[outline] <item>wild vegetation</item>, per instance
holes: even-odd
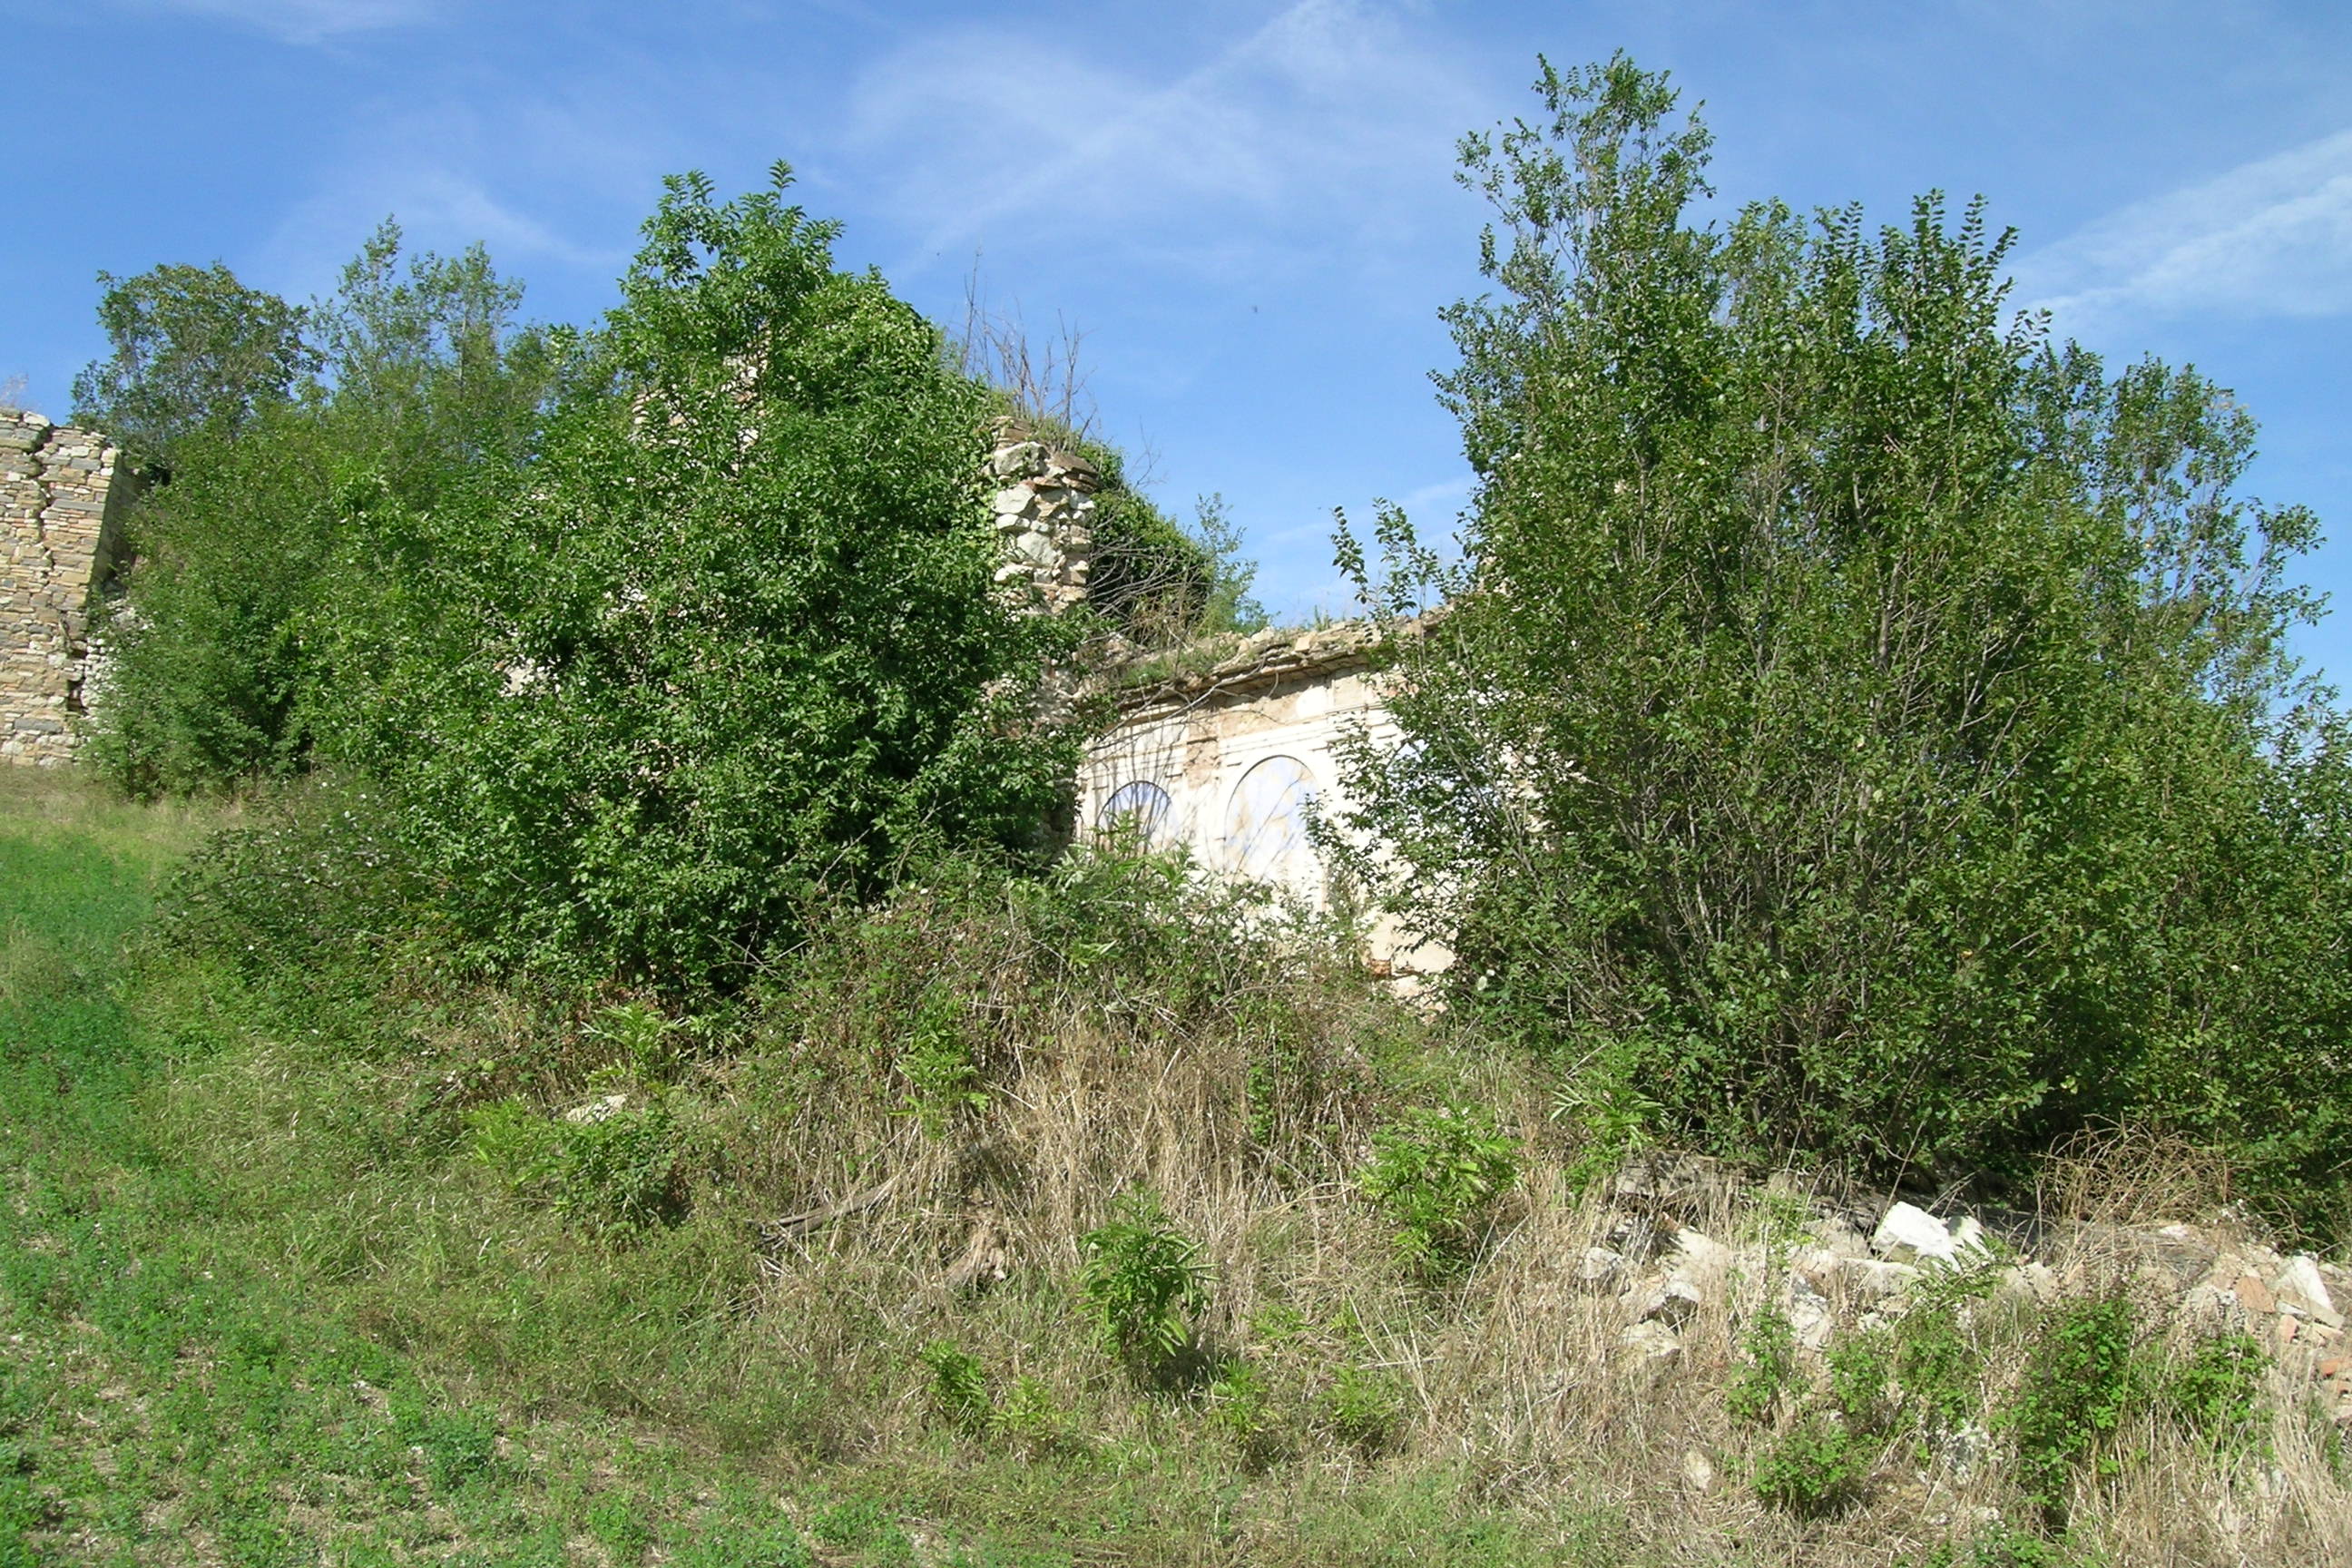
[[[1497,211],[1482,254],[1496,291],[1449,313],[1462,363],[1440,380],[1480,479],[1459,565],[1443,565],[1387,517],[1384,563],[1348,547],[1366,594],[1400,616],[1444,602],[1443,620],[1398,644],[1401,745],[1357,748],[1359,872],[1462,954],[1460,998],[1500,1034],[1576,1069],[1579,1099],[1596,1130],[1948,1184],[2009,1174],[2071,1132],[2104,1121],[2170,1129],[2229,1158],[2246,1194],[2291,1223],[2342,1232],[2352,1158],[2352,736],[2330,693],[2296,676],[2284,634],[2318,608],[2287,570],[2316,535],[2313,516],[2237,494],[2254,438],[2250,416],[2203,375],[2147,361],[2118,373],[2006,305],[2009,242],[1974,205],[1955,225],[1936,195],[1875,235],[1851,209],[1804,219],[1767,202],[1718,226],[1699,216],[1710,138],[1664,82],[1624,60],[1541,79],[1542,117],[1465,142],[1464,176]]]
[[[1358,871],[1465,955],[1440,996],[1402,999],[1361,969],[1349,926],[1124,843],[1066,842],[1054,797],[1080,731],[1032,702],[1041,669],[1097,635],[1148,641],[1246,613],[1221,535],[1176,530],[1098,457],[1147,554],[1136,599],[1089,623],[1020,616],[994,595],[981,462],[992,416],[1085,437],[1068,405],[997,388],[776,190],[732,201],[674,182],[609,321],[587,333],[516,327],[517,292],[478,255],[407,263],[381,233],[331,300],[295,311],[186,268],[113,284],[87,405],[154,463],[98,763],[131,804],[84,779],[11,781],[0,801],[0,1135],[14,1172],[0,1338],[0,1562],[1962,1563],[2311,1563],[2352,1551],[2352,1469],[2325,1384],[2189,1300],[2140,1248],[2145,1220],[2197,1220],[2174,1252],[2342,1239],[2343,791],[2328,710],[2278,662],[2288,552],[2310,524],[2229,500],[2247,427],[2185,372],[2105,373],[2000,323],[1999,243],[1937,215],[1873,242],[1851,216],[1691,226],[1706,140],[1627,62],[1543,82],[1549,119],[1466,148],[1513,232],[1487,247],[1504,298],[1455,310],[1465,362],[1448,384],[1485,479],[1463,572],[1444,574],[1391,522],[1386,609],[1450,605],[1397,647],[1405,749],[1359,756],[1362,816],[1419,874]],[[2032,1265],[1999,1245],[1913,1266],[1868,1256],[1848,1222],[1925,1182],[2018,1205]],[[1682,1144],[1746,1158],[1691,1184],[1620,1174],[1627,1154]],[[1801,1269],[1873,1282],[1829,1323]]]

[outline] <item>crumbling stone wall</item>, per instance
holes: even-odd
[[[999,420],[988,471],[996,487],[992,506],[1006,562],[996,572],[997,584],[1052,614],[1066,610],[1085,600],[1093,552],[1091,520],[1102,481],[1100,472],[1076,453],[1042,442],[1016,420]]]
[[[37,414],[0,408],[0,763],[50,766],[71,761],[79,738],[75,731],[89,661],[89,611],[111,568],[121,532],[120,516],[131,487],[119,472],[120,454],[99,435],[53,424]]]

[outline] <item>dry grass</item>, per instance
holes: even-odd
[[[1217,1028],[1152,1046],[1076,1005],[1024,1021],[988,1110],[933,1140],[849,1074],[829,1075],[795,1121],[769,1133],[768,1171],[826,1172],[812,1187],[839,1194],[898,1174],[891,1201],[767,1257],[759,1298],[766,1348],[835,1389],[890,1392],[840,1400],[828,1438],[837,1454],[885,1461],[935,1447],[941,1422],[909,1370],[917,1346],[944,1338],[975,1353],[1005,1385],[1034,1378],[1093,1452],[1152,1448],[1214,1404],[1137,1390],[1083,1340],[1069,1291],[1081,1237],[1129,1185],[1154,1189],[1215,1273],[1211,1342],[1257,1371],[1268,1392],[1262,1491],[1326,1498],[1417,1473],[1455,1476],[1477,1507],[1521,1512],[1546,1531],[1570,1512],[1616,1521],[1610,1538],[1624,1561],[1889,1563],[1975,1537],[1991,1521],[2021,1516],[1992,1413],[2014,1388],[2044,1321],[2042,1306],[2019,1289],[1974,1304],[1959,1324],[1989,1407],[1972,1466],[1892,1442],[1853,1509],[1800,1521],[1762,1503],[1745,1481],[1778,1427],[1743,1426],[1726,1406],[1744,1334],[1776,1287],[1769,1238],[1790,1211],[1738,1186],[1721,1186],[1659,1216],[1735,1246],[1731,1274],[1682,1331],[1679,1356],[1655,1367],[1622,1344],[1634,1303],[1578,1279],[1577,1263],[1627,1217],[1625,1206],[1566,1186],[1539,1084],[1495,1058],[1449,1060],[1444,1090],[1499,1105],[1535,1158],[1486,1254],[1460,1283],[1433,1289],[1398,1268],[1389,1232],[1349,1180],[1382,1110],[1371,1092],[1332,1094],[1294,1145],[1267,1149],[1249,1136],[1250,1042]],[[2074,1547],[2133,1563],[2352,1562],[2352,1493],[2292,1373],[2273,1370],[2266,1452],[2223,1455],[2149,1417],[2113,1445],[2122,1468],[2075,1503]],[[2053,1206],[2069,1226],[2049,1257],[2076,1292],[2134,1288],[2110,1230],[2201,1211],[2211,1184],[2164,1146],[2115,1142],[2069,1156]],[[1391,1381],[1402,1400],[1395,1429],[1369,1453],[1335,1432],[1328,1400],[1343,1368]],[[978,1292],[953,1289],[948,1275],[978,1237],[1001,1253],[1007,1278]],[[1366,994],[1324,1019],[1335,1059],[1383,1004]],[[2148,1286],[2142,1312],[2157,1336],[2194,1333],[2171,1321],[2177,1290]],[[2116,1181],[2126,1159],[2147,1186],[2126,1194]],[[1849,1332],[1864,1310],[1843,1303]]]

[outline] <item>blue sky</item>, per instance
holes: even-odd
[[[1441,530],[1469,489],[1454,430],[1425,380],[1450,354],[1435,310],[1473,289],[1477,207],[1450,179],[1455,137],[1525,109],[1537,51],[1574,65],[1624,47],[1700,100],[1719,140],[1714,175],[1727,203],[1779,195],[1801,207],[1858,200],[1892,221],[1920,189],[1990,196],[1995,220],[2020,229],[2019,300],[2051,304],[2063,330],[2114,356],[2190,361],[2238,392],[2265,426],[2252,492],[2314,505],[2340,538],[2305,565],[2348,610],[2303,644],[2315,663],[2352,674],[2352,6],[2172,0],[1552,4],[1328,0],[1004,5],[676,0],[663,5],[426,0],[0,0],[8,52],[7,198],[0,223],[0,384],[21,376],[26,402],[62,416],[72,374],[99,351],[93,273],[222,258],[250,283],[300,298],[325,288],[373,224],[389,213],[430,248],[485,241],[542,320],[588,321],[604,307],[665,173],[697,167],[738,191],[788,158],[810,209],[844,221],[843,260],[877,266],[920,308],[960,320],[969,279],[1041,336],[1076,326],[1106,435],[1142,455],[1164,502],[1221,491],[1263,565],[1264,597],[1283,613],[1344,608],[1329,562],[1330,510],[1391,496]]]

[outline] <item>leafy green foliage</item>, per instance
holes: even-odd
[[[1752,1316],[1741,1334],[1739,1342],[1745,1363],[1726,1392],[1726,1406],[1736,1419],[1754,1425],[1769,1421],[1785,1394],[1796,1384],[1801,1374],[1796,1360],[1796,1342],[1788,1314],[1775,1303],[1768,1303]]]
[[[1963,1542],[1941,1544],[1906,1562],[1919,1568],[2106,1568],[2109,1561],[2103,1553],[2084,1553],[2038,1534],[1995,1523]]]
[[[1815,1518],[1837,1512],[1861,1500],[1885,1452],[1895,1412],[1887,1395],[1891,1368],[1884,1335],[1864,1331],[1842,1338],[1828,1351],[1828,1385],[1820,1394],[1810,1392],[1786,1315],[1770,1306],[1756,1314],[1741,1342],[1748,1364],[1727,1393],[1727,1402],[1736,1417],[1753,1423],[1769,1422],[1786,1400],[1797,1401],[1795,1417],[1763,1449],[1750,1480],[1759,1500],[1802,1518]]]
[[[161,443],[171,479],[142,500],[129,519],[131,612],[106,627],[114,658],[93,755],[125,785],[142,795],[209,789],[256,774],[287,774],[304,767],[342,694],[344,645],[391,600],[436,595],[426,532],[476,529],[524,457],[540,405],[561,368],[547,335],[515,324],[520,288],[499,278],[478,248],[451,259],[426,253],[400,265],[400,231],[386,223],[343,274],[337,293],[303,310],[236,288],[226,273],[167,310],[144,303],[156,289],[191,290],[184,268],[165,268],[110,291],[100,312],[115,343],[114,360],[86,374],[90,418],[123,438]],[[272,346],[218,348],[215,338],[263,332]]]
[[[1265,1373],[1249,1362],[1236,1357],[1227,1363],[1205,1389],[1208,1424],[1233,1443],[1246,1466],[1260,1470],[1282,1455],[1286,1446],[1274,1392]]]
[[[2158,1397],[2167,1414],[2179,1426],[2225,1452],[2242,1452],[2257,1442],[2264,1412],[2263,1381],[2268,1361],[2258,1341],[2242,1331],[2198,1338],[2186,1359],[2166,1369],[2158,1381]]]
[[[1111,481],[1097,498],[1092,530],[1094,550],[1087,604],[1132,643],[1147,647],[1167,646],[1221,632],[1254,632],[1267,624],[1264,610],[1249,595],[1256,569],[1240,557],[1240,539],[1221,496],[1201,497],[1193,524],[1187,528],[1126,485],[1115,462],[1108,463],[1105,477]],[[1110,455],[1089,445],[1088,455],[1103,465]]]
[[[646,1104],[609,1106],[594,1101],[579,1119],[550,1120],[517,1100],[500,1100],[477,1108],[467,1117],[474,1154],[515,1189],[545,1201],[565,1221],[592,1235],[625,1239],[677,1221],[689,1206],[689,1148],[673,1113],[663,1100]]]
[[[1910,1307],[1895,1329],[1891,1359],[1894,1374],[1902,1391],[1906,1423],[1931,1438],[1959,1433],[1984,1410],[1984,1357],[1969,1330],[1971,1303],[1982,1301],[1993,1289],[1997,1278],[1990,1267],[1932,1270],[1914,1288]]]
[[[1458,999],[1505,1034],[1608,1072],[1607,1107],[1638,1085],[1654,1133],[1734,1153],[1801,1148],[1881,1170],[1972,1172],[2013,1162],[2093,1119],[2162,1121],[2250,1160],[2268,1197],[2315,1222],[2340,1198],[2352,1131],[2333,1109],[2304,1121],[2285,1105],[2334,1106],[2352,990],[2345,982],[2347,801],[2344,727],[2293,674],[2283,639],[2315,605],[2284,574],[2316,535],[2312,515],[2240,498],[2254,426],[2225,392],[2194,373],[2145,362],[2117,374],[2031,317],[2004,321],[2009,237],[1926,196],[1904,225],[1872,233],[1851,209],[1804,221],[1769,203],[1714,226],[1696,220],[1711,140],[1660,78],[1622,58],[1575,73],[1543,69],[1540,115],[1466,141],[1464,175],[1495,207],[1481,258],[1496,290],[1448,313],[1462,363],[1440,379],[1480,481],[1458,567],[1418,545],[1403,518],[1382,514],[1380,571],[1350,537],[1342,556],[1383,615],[1448,609],[1396,646],[1398,745],[1359,743],[1347,770],[1362,808],[1340,826],[1395,852],[1358,857],[1358,874],[1458,952]]]
[[[995,1415],[989,1374],[981,1359],[947,1340],[937,1340],[924,1345],[919,1357],[930,1376],[929,1394],[934,1409],[958,1428],[975,1435],[988,1430]]]
[[[911,1546],[899,1524],[879,1502],[872,1499],[850,1499],[835,1504],[819,1512],[810,1524],[810,1533],[824,1543],[839,1549],[877,1552],[884,1562],[910,1563],[915,1560]]]
[[[1081,1238],[1080,1293],[1101,1345],[1145,1383],[1159,1384],[1179,1379],[1189,1368],[1197,1349],[1198,1317],[1206,1309],[1211,1276],[1197,1245],[1174,1226],[1157,1195],[1138,1189],[1117,1200],[1110,1218]]]
[[[373,236],[331,299],[285,317],[316,377],[187,421],[172,479],[134,517],[133,616],[115,626],[116,673],[97,755],[136,792],[182,791],[331,763],[389,795],[416,914],[470,964],[621,979],[672,994],[730,990],[824,898],[862,898],[940,849],[1042,852],[1075,756],[1070,738],[1041,721],[1031,700],[1043,657],[1075,638],[1076,627],[1023,613],[992,584],[996,549],[981,490],[987,393],[942,363],[939,334],[875,279],[835,270],[832,227],[783,203],[777,189],[722,204],[698,178],[674,182],[604,329],[591,335],[516,328],[520,294],[478,252],[402,261],[396,227]],[[118,350],[121,405],[181,396],[180,361],[149,342],[166,328],[133,312]]]
[[[1324,1418],[1336,1437],[1368,1454],[1377,1453],[1392,1440],[1402,1421],[1404,1408],[1402,1394],[1393,1374],[1349,1363],[1342,1366],[1324,1398]]]
[[[1831,1413],[1816,1410],[1809,1412],[1771,1444],[1759,1461],[1751,1483],[1759,1500],[1802,1518],[1818,1518],[1838,1512],[1855,1501],[1874,1466],[1882,1446],[1856,1436]]]
[[[585,1032],[589,1038],[609,1045],[618,1057],[617,1065],[635,1084],[655,1089],[673,1079],[679,1068],[685,1021],[670,1017],[648,1002],[636,999],[605,1007],[590,1023]]]
[[[869,894],[915,858],[950,847],[1034,848],[1069,774],[1071,744],[1038,721],[1030,698],[1041,657],[1070,634],[1049,617],[1024,616],[992,588],[994,547],[981,492],[982,391],[942,365],[938,333],[875,279],[833,268],[833,227],[784,203],[777,189],[720,204],[701,179],[673,180],[585,370],[546,425],[527,486],[506,498],[493,527],[454,530],[427,518],[388,517],[378,548],[411,553],[434,584],[365,618],[350,650],[338,752],[395,787],[406,840],[453,931],[477,963],[612,974],[674,992],[732,987],[825,896]]]
[[[1412,1110],[1372,1136],[1373,1154],[1357,1183],[1395,1227],[1397,1250],[1412,1268],[1433,1279],[1456,1275],[1473,1261],[1487,1237],[1497,1204],[1517,1181],[1519,1156],[1518,1140],[1501,1131],[1492,1112],[1482,1107],[1453,1105]]]
[[[2086,1465],[2102,1474],[2111,1474],[2118,1462],[2107,1446],[2136,1403],[2144,1396],[2147,1379],[2137,1354],[2140,1321],[2129,1298],[2116,1295],[2056,1308],[2035,1342],[2018,1390],[2002,1417],[2016,1444],[2016,1479],[2021,1491],[2052,1525],[2064,1523],[2073,1482]]]
[[[626,1107],[599,1118],[561,1123],[551,1174],[556,1212],[565,1219],[596,1234],[624,1237],[677,1221],[686,1211],[689,1194],[687,1152],[676,1120],[666,1102],[658,1100],[648,1105]]]
[[[898,1068],[908,1087],[905,1109],[918,1119],[930,1136],[940,1136],[955,1112],[986,1106],[988,1099],[966,1027],[963,1003],[948,985],[935,979],[922,990],[898,1056]]]
[[[1016,1376],[1007,1386],[991,1422],[992,1432],[1021,1452],[1034,1458],[1081,1451],[1085,1443],[1076,1419],[1041,1379],[1028,1373]]]
[[[436,1487],[446,1490],[485,1476],[492,1469],[497,1457],[498,1425],[493,1415],[487,1412],[421,1400],[413,1390],[403,1390],[403,1396],[393,1401],[394,1436],[424,1455],[428,1477]]]
[[[1861,1436],[1884,1435],[1894,1426],[1897,1413],[1889,1394],[1895,1373],[1886,1332],[1871,1328],[1843,1334],[1828,1348],[1829,1399],[1849,1429]]]
[[[194,442],[232,438],[272,407],[285,403],[319,362],[318,351],[305,339],[306,311],[245,285],[217,261],[209,268],[166,264],[126,279],[101,271],[99,321],[110,342],[110,356],[82,371],[73,388],[76,422],[101,428],[128,449],[135,461],[171,468]]]
[[[808,1546],[789,1521],[776,1520],[761,1523],[720,1520],[705,1526],[670,1550],[668,1560],[685,1568],[810,1568],[815,1560]]]

